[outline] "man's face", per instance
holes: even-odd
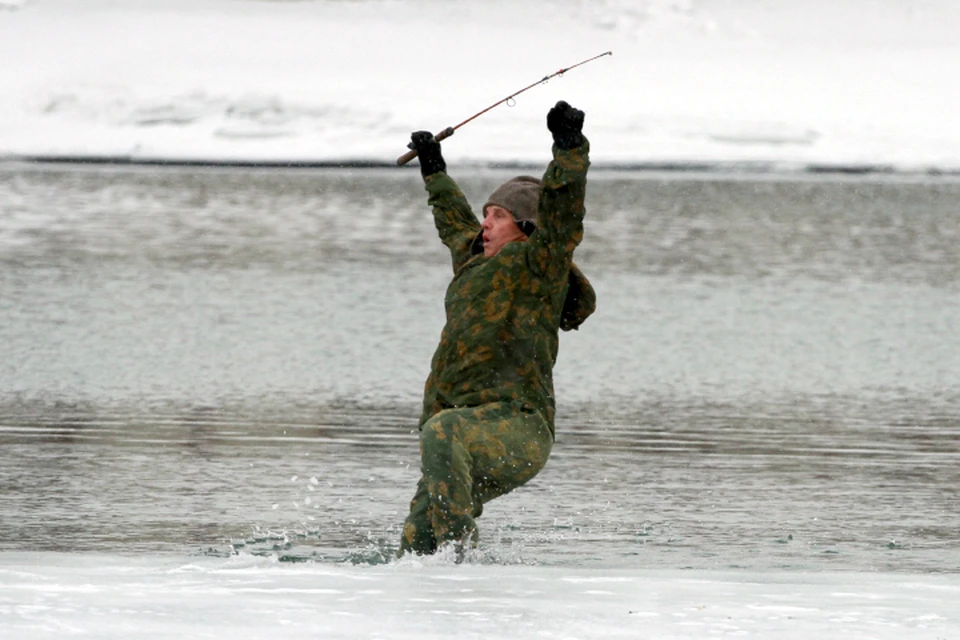
[[[484,218],[481,225],[484,255],[490,257],[497,255],[508,242],[525,239],[526,237],[514,220],[513,216],[508,210],[496,205],[491,205],[484,210]]]

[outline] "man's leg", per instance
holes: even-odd
[[[423,476],[405,526],[401,553],[405,548],[422,553],[432,553],[436,545],[448,541],[466,542],[468,538],[476,540],[476,525],[474,518],[480,515],[483,503],[504,494],[529,481],[544,467],[552,446],[552,434],[546,422],[539,413],[524,411],[512,403],[494,403],[475,408],[453,409],[440,412],[425,423],[421,431],[421,452]],[[434,538],[431,542],[423,530],[424,520],[430,522]]]
[[[464,444],[464,436],[475,427],[475,409],[465,408],[441,411],[428,420],[422,427],[420,434],[421,459],[424,483],[428,494],[429,505],[426,512],[437,543],[464,541],[475,534],[474,507],[472,492],[472,459]]]
[[[482,505],[527,483],[544,467],[552,450],[553,434],[547,423],[539,413],[521,410],[517,405],[504,403],[478,408],[479,416],[478,428],[469,431],[465,443],[471,454],[473,469],[473,492],[475,517],[482,513]]]
[[[437,543],[430,520],[427,516],[427,511],[429,507],[429,497],[425,482],[422,478],[418,483],[415,495],[410,504],[410,512],[404,524],[398,556],[408,552],[413,552],[420,555],[434,553],[437,548]]]

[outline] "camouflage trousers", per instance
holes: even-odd
[[[483,504],[528,482],[543,468],[552,449],[553,433],[548,423],[539,412],[524,411],[515,403],[491,403],[477,407],[450,409],[439,412],[424,423],[420,432],[422,474],[405,523],[399,553],[432,554],[443,542],[476,543],[477,531],[475,520],[482,512]]]

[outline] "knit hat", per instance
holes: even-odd
[[[500,206],[511,212],[522,232],[530,236],[536,228],[541,181],[532,176],[519,176],[505,182],[493,192],[484,206],[483,210],[492,205]],[[596,310],[596,293],[589,281],[576,264],[571,264],[569,273],[567,290],[561,312],[560,328],[565,331],[576,330]],[[471,248],[473,254],[483,253],[482,232],[475,239]]]
[[[515,220],[523,233],[529,237],[536,228],[541,181],[531,176],[519,176],[509,180],[497,188],[490,196],[483,208],[484,212],[490,205],[498,205],[513,214]]]

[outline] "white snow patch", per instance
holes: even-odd
[[[274,638],[281,626],[283,638],[448,638],[454,632],[460,638],[698,638],[728,634],[805,640],[828,629],[830,635],[852,639],[906,640],[912,638],[957,637],[960,628],[954,605],[960,595],[958,576],[845,573],[773,573],[612,570],[463,564],[435,561],[372,566],[288,564],[243,555],[227,559],[32,553],[0,553],[0,606],[6,640],[61,639],[65,631],[103,637],[126,635],[155,638],[212,637]]]
[[[960,101],[960,78],[948,61],[960,59],[959,4],[951,0],[745,1],[625,0],[454,3],[431,0],[371,0],[350,2],[238,0],[48,0],[26,4],[19,0],[0,0],[0,7],[25,9],[0,13],[0,155],[81,155],[143,158],[308,161],[368,160],[390,162],[402,153],[411,130],[449,127],[550,73],[607,50],[615,53],[522,94],[513,109],[503,104],[461,129],[444,147],[448,161],[544,162],[550,150],[543,114],[557,99],[566,99],[585,110],[595,161],[608,163],[697,162],[856,163],[960,168],[960,122],[953,109]]]

